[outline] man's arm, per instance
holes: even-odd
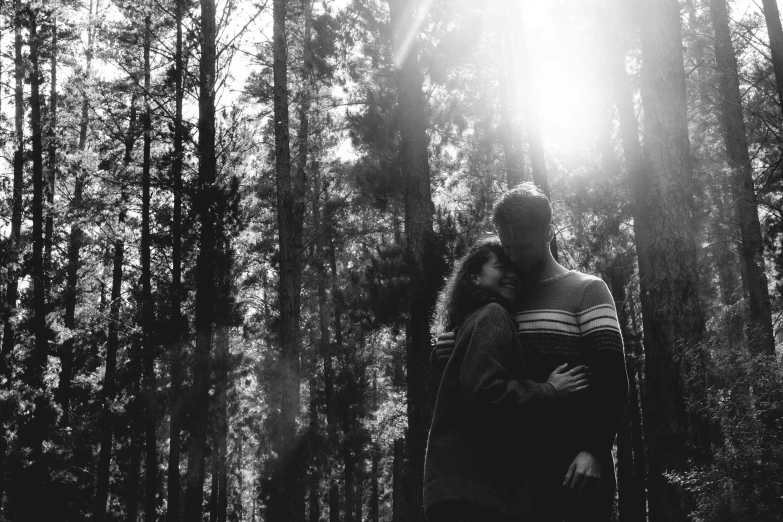
[[[606,284],[597,278],[590,283],[583,297],[581,311],[579,318],[581,334],[588,363],[592,371],[593,395],[589,410],[592,421],[585,434],[585,450],[595,454],[605,453],[611,451],[623,408],[627,399],[628,385],[622,336],[613,299]]]
[[[581,428],[583,435],[583,451],[579,453],[571,465],[564,479],[563,485],[581,492],[597,489],[603,470],[598,457],[611,451],[628,392],[628,386],[622,337],[613,299],[605,283],[598,278],[590,282],[583,297],[579,315],[580,330],[588,363],[592,370],[590,379],[593,384],[593,395],[587,409],[588,421]]]

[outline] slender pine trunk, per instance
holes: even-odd
[[[216,175],[215,126],[215,81],[217,56],[216,47],[216,9],[214,0],[201,0],[201,27],[202,47],[199,77],[199,142],[198,146],[199,158],[198,185],[195,207],[201,223],[199,252],[197,262],[196,289],[196,344],[191,409],[191,440],[188,453],[187,490],[184,521],[201,521],[202,512],[207,436],[209,393],[215,295],[215,203],[218,189],[215,185]]]
[[[407,446],[410,462],[408,481],[409,506],[411,510],[408,514],[411,521],[423,522],[423,478],[426,443],[437,383],[428,359],[430,348],[429,321],[434,308],[441,264],[437,257],[433,229],[434,206],[431,197],[430,171],[428,162],[426,104],[422,89],[423,81],[418,58],[418,44],[415,40],[406,50],[403,41],[413,19],[415,3],[409,0],[389,0],[390,19],[393,37],[392,45],[397,65],[395,76],[397,91],[397,108],[400,125],[400,145],[399,154],[401,171],[404,175],[406,252],[410,289],[408,321],[406,330],[407,342],[407,401],[408,417]]]
[[[8,240],[8,249],[11,262],[7,268],[8,279],[2,309],[3,330],[2,345],[0,356],[0,375],[10,383],[11,377],[11,368],[7,360],[15,345],[16,334],[13,322],[18,296],[18,280],[21,275],[20,245],[23,204],[24,135],[23,130],[24,108],[23,90],[24,72],[24,63],[22,59],[22,46],[21,17],[16,15],[14,25],[14,48],[15,80],[14,102],[15,108],[15,127],[14,138],[16,145],[13,157],[13,189],[11,219],[11,228]],[[9,415],[7,402],[3,401],[0,411],[0,451],[0,468],[3,472],[0,476],[0,511],[2,510],[5,487],[6,454],[8,443],[6,436],[6,422]],[[19,9],[18,0],[14,5],[15,10]]]
[[[6,359],[15,345],[15,331],[12,319],[16,309],[16,302],[18,298],[18,280],[21,272],[19,268],[21,264],[19,257],[23,204],[23,175],[25,160],[24,117],[24,87],[25,67],[22,54],[23,43],[21,25],[21,15],[15,17],[14,30],[14,47],[15,81],[14,99],[15,111],[15,129],[14,136],[16,144],[13,157],[13,193],[11,227],[8,247],[15,261],[9,268],[5,305],[3,313],[3,326],[2,363],[7,373]],[[16,11],[20,9],[18,0],[15,4]]]
[[[776,0],[762,0],[763,10],[770,42],[770,48],[775,78],[775,83],[780,105],[783,105],[783,28],[778,7]]]
[[[282,374],[280,396],[280,428],[278,444],[278,472],[273,480],[273,489],[278,495],[272,510],[276,519],[284,522],[293,519],[301,508],[299,481],[302,475],[301,461],[298,457],[297,444],[296,416],[299,409],[299,323],[301,304],[301,260],[305,186],[304,165],[292,174],[289,128],[287,66],[287,47],[285,25],[287,14],[287,0],[273,0],[273,82],[276,190],[280,263],[278,294],[279,298],[280,320],[279,340],[281,345],[280,366]]]
[[[141,268],[142,361],[144,374],[145,457],[145,522],[154,522],[156,518],[157,496],[157,450],[156,377],[154,369],[155,359],[155,341],[153,329],[154,319],[154,311],[151,293],[150,195],[151,147],[152,139],[151,82],[150,50],[152,37],[151,32],[151,14],[145,15],[143,47],[144,63],[144,113],[142,117],[143,127],[142,198],[141,233],[141,246],[140,250]]]
[[[55,14],[52,19],[51,32],[52,30],[50,53],[50,95],[48,137],[48,154],[47,177],[45,190],[46,200],[46,215],[44,249],[44,270],[49,273],[52,267],[52,250],[54,214],[54,199],[56,178],[57,156],[57,141],[56,134],[58,102],[57,88],[57,19]],[[47,295],[50,289],[47,284]]]
[[[775,351],[774,337],[772,328],[770,300],[764,268],[762,235],[758,215],[752,168],[743,116],[742,99],[740,91],[737,61],[732,44],[728,18],[728,6],[726,0],[710,0],[710,12],[715,39],[715,52],[719,92],[721,96],[721,112],[728,162],[732,172],[732,189],[741,237],[741,254],[744,265],[743,275],[749,298],[750,317],[746,329],[751,352],[772,355]]]
[[[106,518],[106,513],[109,489],[110,467],[112,456],[114,421],[112,410],[112,404],[116,396],[116,368],[119,343],[119,323],[122,300],[121,299],[125,243],[124,238],[127,199],[126,188],[122,186],[117,225],[117,234],[114,238],[111,299],[110,298],[106,357],[102,397],[102,410],[100,424],[101,435],[98,465],[96,476],[96,485],[94,522],[103,522]],[[135,105],[135,96],[131,101],[128,127],[124,141],[125,149],[123,163],[124,170],[128,168],[132,159],[132,152],[135,142],[137,113]]]
[[[33,188],[32,216],[33,226],[33,245],[32,268],[33,302],[32,332],[34,339],[33,350],[27,362],[25,381],[32,389],[44,390],[44,374],[47,368],[48,348],[48,331],[46,325],[46,274],[44,270],[44,212],[44,186],[42,129],[40,87],[41,80],[40,61],[40,46],[38,20],[39,12],[31,9],[29,13],[29,37],[31,73],[30,78],[30,98],[33,164],[32,176]],[[21,520],[45,520],[54,509],[54,504],[37,502],[33,491],[46,495],[50,494],[49,457],[44,451],[44,445],[48,437],[53,413],[46,394],[37,394],[34,400],[35,407],[29,425],[25,427],[24,444],[32,450],[30,454],[31,466],[24,472],[27,479],[24,483],[23,502],[20,512]]]
[[[183,70],[183,41],[182,22],[184,14],[184,0],[176,0],[175,11],[176,38],[175,59],[175,114],[173,123],[174,129],[174,154],[172,162],[173,194],[172,243],[171,323],[169,327],[169,342],[171,358],[170,417],[169,452],[167,487],[167,522],[179,522],[180,514],[180,470],[181,434],[184,404],[183,388],[182,334],[185,328],[181,307],[182,299],[182,188],[183,138],[182,132]]]
[[[514,30],[508,7],[504,2],[496,8],[495,35],[497,54],[497,68],[501,117],[501,141],[504,152],[506,167],[506,180],[508,188],[512,188],[524,180],[524,157],[522,141],[522,131],[520,119],[520,109],[518,101],[517,65],[513,46]]]

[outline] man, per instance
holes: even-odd
[[[599,278],[564,268],[552,256],[549,246],[554,235],[550,202],[533,183],[524,183],[505,194],[495,207],[493,221],[504,249],[522,280],[522,289],[512,312],[530,373],[524,378],[544,383],[552,370],[566,362],[571,369],[584,364],[591,369],[589,391],[555,403],[545,411],[542,418],[531,419],[535,426],[527,469],[522,471],[530,476],[530,491],[534,500],[534,521],[609,520],[612,514],[615,482],[611,451],[628,388],[622,340],[613,299],[605,283]],[[453,350],[454,333],[440,335],[432,356],[438,365],[444,365]]]

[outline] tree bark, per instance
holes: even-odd
[[[628,269],[625,265],[631,262],[625,256],[617,256],[608,271],[609,286],[615,303],[626,352],[626,371],[629,375],[629,398],[622,414],[621,424],[617,437],[617,452],[618,468],[617,485],[619,518],[625,522],[635,521],[646,522],[645,472],[645,459],[641,428],[641,415],[636,388],[636,362],[638,354],[636,348],[637,341],[632,331],[628,328],[627,295],[625,289],[628,279]]]
[[[408,515],[411,521],[424,521],[423,504],[423,475],[427,436],[437,384],[429,359],[430,343],[429,323],[435,304],[437,288],[435,282],[440,280],[439,270],[441,263],[437,258],[433,229],[434,206],[431,197],[430,174],[428,161],[427,110],[423,92],[416,37],[408,49],[403,48],[406,34],[414,25],[413,20],[415,3],[410,0],[388,0],[396,67],[395,78],[397,86],[397,107],[400,129],[400,167],[404,177],[406,252],[410,289],[410,295],[407,331],[407,396],[408,420],[407,443],[410,462],[408,479],[411,511]]]
[[[646,353],[645,362],[646,383],[645,418],[649,456],[650,520],[684,521],[688,517],[684,494],[664,477],[663,472],[687,470],[689,457],[704,459],[709,449],[705,428],[688,416],[685,404],[686,386],[684,380],[686,371],[683,350],[696,345],[702,339],[704,320],[698,296],[698,283],[694,212],[692,206],[693,190],[687,122],[687,112],[679,6],[676,0],[644,0],[642,15],[642,100],[644,111],[644,152],[655,175],[634,182],[640,184],[633,192],[650,202],[645,209],[655,240],[638,250]]]
[[[223,239],[220,251],[220,261],[217,274],[219,311],[216,318],[216,329],[215,336],[216,358],[215,362],[217,421],[216,431],[217,467],[217,485],[216,512],[218,522],[226,522],[227,516],[227,484],[228,472],[227,457],[228,421],[229,363],[230,359],[229,328],[230,319],[232,254],[230,243],[227,239]]]
[[[44,197],[43,152],[40,89],[41,78],[40,65],[40,44],[38,32],[38,11],[31,9],[29,13],[29,37],[31,72],[30,83],[31,87],[30,96],[33,164],[32,176],[33,186],[32,218],[33,224],[33,251],[32,262],[33,306],[32,331],[34,339],[33,349],[28,359],[25,380],[32,389],[43,390],[48,356],[48,333],[46,325],[46,274],[44,270],[44,248],[43,241],[44,217],[43,213]],[[24,445],[30,448],[31,466],[25,472],[26,478],[23,495],[25,499],[21,511],[21,520],[45,520],[54,505],[38,502],[33,495],[48,495],[50,486],[49,467],[49,457],[44,451],[44,444],[48,437],[53,413],[46,394],[36,394],[34,401],[35,408],[29,423],[25,428]]]
[[[371,473],[370,522],[379,522],[379,511],[380,497],[379,484],[380,462],[380,448],[378,442],[373,442],[371,449]],[[375,415],[377,413],[379,402],[378,398],[377,371],[374,371],[373,376],[372,410]]]
[[[150,92],[151,84],[150,80],[151,14],[145,15],[143,47],[144,63],[144,94],[145,106],[143,120],[142,207],[141,226],[141,285],[142,345],[142,359],[144,371],[145,409],[145,521],[154,522],[156,518],[157,496],[157,450],[156,379],[154,368],[155,357],[154,334],[154,313],[151,292],[150,198],[150,183],[152,128],[151,96]]]
[[[286,0],[273,0],[273,81],[276,191],[280,261],[278,290],[280,313],[279,339],[281,348],[280,359],[281,373],[279,450],[278,472],[274,480],[273,491],[279,492],[279,498],[274,501],[275,519],[283,522],[294,518],[300,507],[298,482],[302,475],[297,449],[296,415],[299,409],[299,323],[301,304],[301,267],[302,235],[305,205],[305,179],[303,166],[292,175],[289,128],[287,66],[287,47],[285,27],[287,9]]]
[[[57,105],[58,101],[57,90],[57,22],[56,14],[52,19],[52,34],[50,51],[51,55],[50,60],[51,67],[50,74],[50,95],[48,141],[48,154],[47,177],[45,190],[46,200],[46,217],[44,246],[45,250],[44,259],[44,269],[48,274],[52,267],[52,251],[55,183],[56,183],[57,147],[56,127],[57,123]],[[47,295],[50,290],[47,284]]]
[[[201,519],[203,490],[205,475],[205,459],[208,417],[209,389],[215,294],[215,202],[218,190],[216,184],[215,121],[215,82],[217,54],[216,49],[216,10],[214,0],[201,0],[201,26],[202,46],[199,79],[199,142],[198,147],[199,157],[198,190],[196,208],[201,223],[199,252],[197,262],[196,303],[196,348],[191,406],[191,441],[188,453],[187,492],[184,521],[197,521]]]
[[[405,468],[407,467],[405,455],[405,440],[402,438],[396,438],[393,444],[393,480],[392,503],[392,522],[406,522],[408,519],[408,505],[407,490],[409,486],[406,480],[406,475]]]
[[[180,442],[184,401],[182,385],[183,380],[182,341],[182,333],[185,325],[181,310],[182,294],[181,280],[182,276],[182,174],[183,152],[182,120],[183,80],[183,45],[182,22],[184,14],[184,0],[176,0],[175,11],[176,38],[175,59],[175,114],[173,123],[174,129],[174,154],[172,162],[173,191],[172,248],[171,323],[169,327],[169,342],[171,357],[171,364],[169,458],[167,488],[167,522],[179,522],[180,512]]]
[[[762,0],[762,4],[770,42],[770,47],[775,78],[775,84],[778,95],[779,103],[783,106],[783,26],[781,23],[780,15],[776,0]]]
[[[514,187],[524,180],[524,157],[522,141],[522,130],[520,121],[520,109],[518,101],[518,88],[516,71],[517,65],[514,52],[513,39],[513,31],[508,6],[502,3],[497,9],[495,24],[496,28],[497,69],[501,118],[500,130],[506,165],[506,181],[509,189]]]
[[[710,12],[715,39],[715,52],[725,144],[732,176],[732,190],[741,236],[741,254],[744,264],[743,276],[748,295],[750,318],[746,328],[749,345],[751,352],[772,355],[775,351],[769,294],[764,266],[762,236],[758,216],[752,168],[744,123],[737,62],[731,40],[728,17],[728,8],[726,0],[710,0]]]
[[[21,228],[23,207],[23,174],[25,161],[24,118],[24,78],[25,68],[22,53],[23,43],[21,25],[21,13],[15,17],[14,27],[15,87],[14,93],[15,107],[15,131],[14,136],[16,143],[13,159],[13,193],[11,227],[8,247],[14,261],[9,272],[3,321],[4,325],[2,351],[2,360],[4,365],[15,344],[15,331],[12,318],[16,309],[16,302],[18,298],[18,279],[20,272],[18,265],[22,265],[17,260],[20,247]],[[18,0],[15,4],[15,10],[20,10]]]
[[[102,396],[103,401],[100,425],[101,437],[96,482],[95,508],[94,517],[95,522],[105,521],[109,488],[110,468],[113,440],[114,420],[111,407],[116,395],[116,369],[119,340],[119,321],[122,301],[121,300],[124,254],[124,231],[126,212],[126,192],[123,186],[119,206],[118,225],[117,235],[114,240],[111,298],[110,302],[105,369]],[[132,150],[135,143],[135,131],[137,116],[134,97],[131,102],[128,127],[125,138],[124,169],[128,168],[132,159]]]
[[[24,136],[23,132],[24,108],[23,90],[24,72],[24,63],[22,59],[22,47],[21,16],[15,16],[14,24],[15,102],[15,131],[14,136],[16,147],[13,157],[13,186],[11,228],[8,240],[8,247],[10,262],[7,274],[8,279],[3,306],[3,335],[0,356],[0,375],[10,383],[12,370],[7,360],[14,347],[16,335],[13,322],[18,296],[18,279],[21,275],[19,254],[21,250],[20,242],[23,205]],[[5,468],[7,444],[5,426],[8,415],[8,404],[4,400],[0,410],[0,428],[4,429],[0,437],[0,465],[4,473],[0,473],[0,510],[2,510],[5,487]],[[18,2],[14,2],[15,10],[19,9]]]

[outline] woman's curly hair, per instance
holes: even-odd
[[[480,273],[483,266],[490,258],[491,254],[495,254],[500,260],[506,261],[506,257],[499,239],[495,236],[478,241],[462,258],[456,262],[450,275],[438,296],[435,319],[433,327],[436,333],[451,331],[460,325],[469,313],[487,303],[497,301],[497,297],[489,295],[477,285],[474,277]]]

